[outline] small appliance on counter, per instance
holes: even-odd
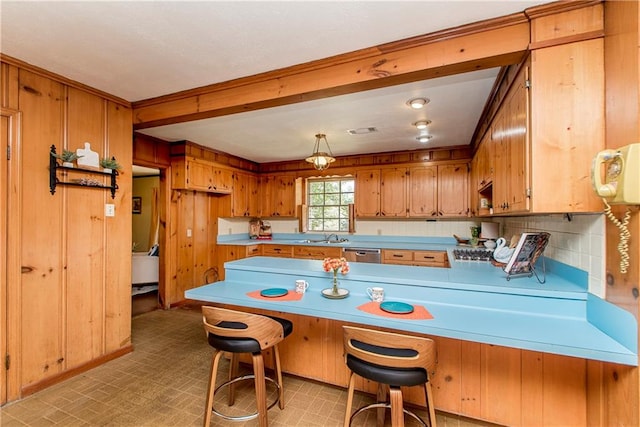
[[[249,238],[252,239],[257,239],[260,233],[262,222],[260,219],[252,219],[249,223]]]
[[[269,222],[267,221],[261,221],[258,239],[263,240],[268,240],[272,239],[272,235],[271,226]]]

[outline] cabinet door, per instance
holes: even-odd
[[[233,177],[232,204],[232,210],[231,215],[234,217],[253,217],[259,215],[258,208],[258,200],[257,196],[258,192],[258,179],[256,175],[238,172],[234,172]]]
[[[509,176],[508,181],[508,212],[525,212],[529,210],[529,199],[528,195],[529,183],[528,153],[529,149],[528,124],[528,91],[525,86],[526,80],[526,73],[522,73],[516,80],[513,92],[509,99],[508,105],[509,115],[507,131]]]
[[[406,180],[407,172],[406,168],[381,169],[380,192],[380,215],[386,217],[406,217],[407,213]]]
[[[370,170],[361,170],[356,172],[355,177],[355,212],[357,217],[378,217],[380,214],[380,169],[372,169]]]
[[[414,251],[413,253],[414,265],[418,266],[441,267],[449,267],[447,254],[446,251]]]
[[[468,167],[467,163],[460,164],[442,165],[438,166],[438,191],[439,207],[438,212],[440,216],[449,217],[467,217],[469,212],[468,203]]]
[[[506,129],[505,120],[506,115],[504,107],[497,114],[491,129],[492,135],[492,143],[494,151],[495,173],[493,187],[493,204],[495,213],[502,213],[507,212],[508,206],[508,196],[509,164],[509,157],[508,142],[505,133]]]
[[[192,159],[186,161],[186,186],[188,189],[204,191],[211,191],[213,188],[213,166],[207,163]]]
[[[230,169],[218,168],[212,166],[211,168],[213,175],[211,180],[212,184],[212,188],[214,191],[225,192],[229,193],[232,189],[233,181],[233,174]]]
[[[260,215],[267,217],[295,217],[296,193],[295,176],[291,175],[263,175],[260,181],[260,192],[259,190],[261,204]]]
[[[428,166],[422,167],[410,168],[408,177],[409,181],[409,217],[433,217],[437,216],[437,201],[438,197],[437,188],[437,166]]]

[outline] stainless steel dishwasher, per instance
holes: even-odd
[[[343,248],[343,255],[347,261],[352,262],[375,263],[381,263],[381,249],[365,248],[354,248],[350,247],[348,248]]]

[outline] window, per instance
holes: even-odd
[[[350,219],[349,214],[349,205],[354,203],[354,178],[332,178],[330,179],[309,179],[307,182],[308,194],[308,221],[307,225],[309,231],[335,232],[340,231],[348,232]]]

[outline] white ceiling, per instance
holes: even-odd
[[[548,1],[247,1],[92,1],[16,1],[0,0],[0,52],[130,101],[136,101],[272,70],[520,11]],[[417,131],[410,123],[422,118],[433,120],[428,130],[433,136],[427,147],[468,144],[496,74],[496,69],[282,107],[144,130],[147,134],[168,140],[188,140],[258,162],[298,159],[310,155],[317,132],[325,133],[335,155],[416,149],[425,147],[416,141]],[[410,97],[420,95],[432,99],[424,112],[416,113],[404,104]],[[346,133],[348,129],[372,126],[379,129],[375,134],[351,136]]]

